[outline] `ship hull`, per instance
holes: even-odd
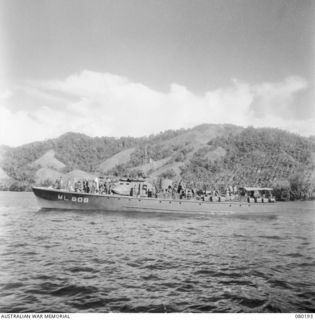
[[[41,208],[51,209],[74,210],[112,211],[127,212],[132,212],[175,213],[228,213],[234,213],[259,212],[261,213],[274,212],[274,203],[251,203],[235,201],[217,202],[190,200],[181,200],[150,198],[140,198],[125,196],[91,194],[85,193],[69,192],[62,190],[58,190],[46,188],[33,187],[33,191]]]

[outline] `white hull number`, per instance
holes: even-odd
[[[89,199],[85,197],[78,197],[72,196],[71,199],[69,198],[65,195],[63,195],[59,194],[58,196],[58,200],[62,200],[69,201],[71,200],[73,202],[84,203],[88,203],[89,201]]]

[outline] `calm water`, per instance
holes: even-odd
[[[315,312],[315,203],[307,202],[281,203],[275,207],[275,212],[271,214],[218,215],[134,214],[119,213],[40,211],[31,193],[2,193],[0,195],[0,312],[311,312]]]

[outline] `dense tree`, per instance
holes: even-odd
[[[202,125],[192,129],[169,130],[160,134],[139,138],[124,137],[120,138],[106,137],[98,137],[92,138],[82,134],[74,133],[68,133],[58,138],[29,144],[15,148],[1,148],[2,160],[1,166],[10,178],[17,182],[8,186],[4,185],[0,188],[20,189],[27,188],[34,182],[35,173],[38,168],[33,163],[51,149],[55,150],[55,157],[64,164],[63,173],[76,169],[92,172],[97,172],[103,175],[107,173],[119,176],[127,176],[134,177],[143,175],[143,171],[136,169],[148,159],[158,161],[162,159],[168,159],[168,167],[173,165],[178,167],[178,163],[184,163],[181,170],[181,178],[185,181],[197,185],[222,189],[230,185],[238,186],[251,185],[274,187],[279,197],[289,194],[292,199],[302,197],[313,192],[315,183],[314,178],[315,141],[314,137],[308,138],[276,129],[265,128],[255,129],[251,127],[242,130],[237,127],[229,125],[219,126],[218,133],[212,136],[207,144],[200,144],[199,150],[189,139],[191,132],[194,134],[207,133],[209,128],[214,129],[215,125]],[[129,162],[118,166],[108,172],[100,172],[99,167],[101,163],[115,154],[129,148],[135,148]],[[176,177],[176,172],[172,169],[163,173],[163,177]]]
[[[300,136],[276,129],[261,129],[247,128],[238,134],[225,137],[218,137],[208,142],[208,147],[201,148],[193,155],[189,165],[184,168],[183,173],[184,176],[192,172],[196,181],[203,176],[207,181],[211,181],[217,187],[220,185],[240,185],[238,186],[251,185],[265,187],[276,186],[279,194],[289,192],[291,199],[298,199],[304,194],[309,194],[314,188],[314,184],[311,180],[311,173],[314,169],[314,156],[315,146],[314,141]],[[224,149],[227,153],[219,160],[208,159],[207,154],[219,147]],[[280,181],[288,181],[285,188],[276,184]]]

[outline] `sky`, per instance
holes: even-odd
[[[187,128],[204,123],[230,123],[246,127],[274,127],[290,131],[304,136],[315,135],[314,77],[315,73],[314,55],[315,1],[309,0],[86,0],[0,0],[0,144],[16,146],[35,141],[53,138],[70,131],[83,133],[92,136],[143,136],[171,129]]]

